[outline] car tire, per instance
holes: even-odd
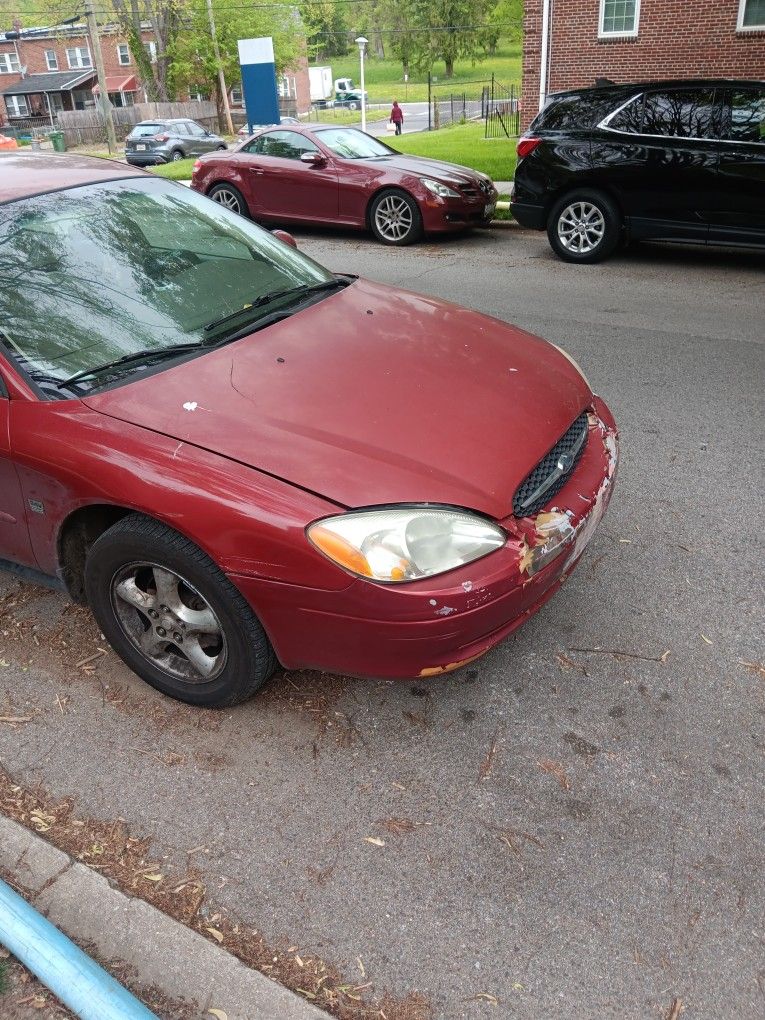
[[[607,258],[615,251],[621,240],[623,231],[623,219],[618,208],[612,199],[604,193],[593,189],[577,189],[561,197],[553,206],[548,217],[547,228],[549,242],[554,252],[564,261],[587,264],[597,263]]]
[[[404,246],[415,242],[421,238],[423,231],[422,218],[418,204],[411,195],[401,189],[386,189],[374,197],[369,210],[369,220],[372,231],[379,242],[387,245]]]
[[[264,629],[245,599],[207,554],[181,534],[141,514],[129,514],[103,533],[90,548],[84,569],[87,599],[101,631],[122,660],[143,680],[166,695],[200,707],[226,707],[246,701],[269,679],[278,662]]]
[[[228,146],[226,144],[222,144],[218,146],[216,151],[226,151],[228,150]]]
[[[182,150],[178,149],[174,149],[171,153],[170,160],[174,162],[180,161],[186,158]]]
[[[225,207],[245,217],[249,217],[249,211],[244,198],[240,191],[233,185],[226,183],[219,183],[214,186],[207,192],[207,196]]]

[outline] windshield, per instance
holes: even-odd
[[[358,130],[350,128],[337,128],[323,130],[316,134],[320,141],[334,153],[343,158],[352,159],[375,158],[397,154],[395,150],[378,140]]]
[[[140,351],[160,351],[177,345],[210,342],[209,324],[239,311],[238,327],[246,320],[248,307],[267,295],[335,280],[330,273],[266,231],[195,192],[162,180],[141,179],[94,185],[37,196],[0,207],[0,342],[31,378],[49,380],[45,396],[72,396],[71,392],[49,393],[50,385]],[[88,389],[98,384],[92,379],[77,384]]]

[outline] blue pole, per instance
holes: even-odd
[[[0,879],[0,942],[56,995],[61,1002],[83,1020],[159,1020],[156,1016],[60,931]]]

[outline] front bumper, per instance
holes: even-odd
[[[405,585],[383,585],[356,578],[341,592],[311,589],[250,577],[230,576],[261,619],[281,663],[288,668],[312,668],[352,675],[399,679],[434,675],[455,669],[487,652],[539,610],[561,585],[580,558],[610,500],[617,468],[618,444],[616,426],[606,405],[595,397],[586,449],[573,473],[553,501],[555,505],[535,518],[507,519],[501,523],[509,535],[506,545],[483,559],[442,576]],[[534,566],[535,550],[544,551],[553,540],[560,544],[561,552],[545,565]]]
[[[491,193],[481,196],[479,202],[462,198],[442,198],[429,194],[424,199],[420,199],[419,204],[423,219],[423,227],[426,233],[446,233],[468,228],[490,222],[493,217],[499,193],[494,188]]]

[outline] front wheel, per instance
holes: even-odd
[[[208,193],[208,197],[232,211],[244,216],[248,216],[248,210],[244,198],[237,188],[232,185],[225,183],[215,185]]]
[[[386,245],[403,246],[413,243],[421,237],[423,231],[421,213],[415,200],[407,192],[391,189],[382,192],[373,200],[370,210],[370,224],[375,237]]]
[[[91,547],[86,561],[85,580],[88,602],[103,633],[118,655],[138,676],[164,694],[197,706],[222,707],[246,701],[266,682],[276,667],[276,658],[264,630],[246,600],[210,558],[185,537],[158,522],[138,514],[130,514],[106,531]]]
[[[622,218],[614,202],[604,193],[588,189],[580,189],[563,196],[553,207],[548,218],[547,231],[550,244],[557,255],[565,261],[581,263],[598,263],[611,255],[618,245],[622,234]]]

